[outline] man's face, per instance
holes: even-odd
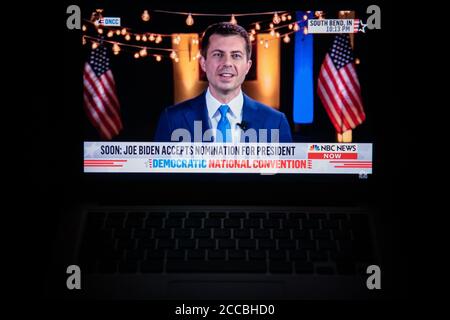
[[[253,62],[247,58],[245,40],[241,37],[237,35],[225,36],[213,34],[210,38],[206,57],[202,57],[200,61],[202,69],[206,73],[211,89],[221,95],[225,95],[232,94],[238,91],[246,76]]]

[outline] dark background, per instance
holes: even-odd
[[[109,7],[111,0],[86,3],[64,1],[60,4],[49,5],[35,4],[27,7],[29,13],[39,21],[39,27],[50,35],[45,39],[34,32],[28,39],[33,52],[22,59],[32,67],[19,75],[20,84],[28,84],[29,91],[20,91],[17,96],[26,106],[26,116],[23,122],[24,130],[15,129],[22,142],[26,140],[25,176],[19,180],[19,209],[17,215],[21,237],[15,236],[18,246],[14,248],[14,256],[5,263],[17,272],[13,277],[15,295],[23,299],[40,300],[43,296],[43,288],[47,278],[65,280],[65,274],[49,273],[48,267],[53,256],[59,253],[54,251],[56,231],[65,208],[82,200],[84,188],[88,188],[81,177],[82,159],[82,142],[86,132],[86,120],[82,107],[82,72],[84,52],[81,46],[81,31],[66,30],[66,7],[71,4],[81,5],[83,17],[87,16],[93,7]],[[354,132],[354,142],[363,142],[360,137],[370,137],[374,144],[375,172],[369,194],[362,195],[355,192],[353,199],[361,195],[362,202],[384,209],[382,218],[388,263],[384,280],[387,299],[406,298],[408,291],[408,254],[411,249],[407,238],[412,213],[404,206],[400,194],[406,189],[403,179],[408,168],[398,169],[401,165],[407,166],[398,155],[399,144],[404,148],[410,147],[412,143],[403,127],[405,120],[399,108],[399,100],[393,89],[396,76],[391,6],[384,2],[319,1],[291,4],[281,1],[240,1],[220,3],[191,1],[146,3],[141,7],[183,11],[184,5],[193,11],[228,12],[238,9],[243,12],[271,10],[324,10],[330,13],[349,8],[364,13],[368,4],[379,4],[382,9],[382,30],[369,31],[366,36],[356,36],[356,55],[362,60],[358,69],[368,121]],[[152,124],[161,109],[172,102],[172,73],[168,62],[158,64],[133,61],[130,65],[124,56],[113,60],[113,71],[116,79],[125,119],[129,125],[123,134],[134,140],[146,140],[152,136]],[[257,203],[287,204],[283,200],[295,198],[300,202],[325,203],[327,199],[309,198],[313,192],[303,193],[308,189],[328,191],[346,186],[337,182],[321,180],[309,182],[307,187],[298,182],[277,184],[278,194],[266,195],[250,190],[235,202],[253,205],[248,199],[268,199]],[[334,140],[334,131],[322,107],[315,105],[315,123],[303,131],[302,136],[329,141]],[[159,194],[149,198],[149,204],[172,200],[175,205],[184,200],[177,197],[191,185],[169,182],[158,184]],[[282,72],[286,71],[293,56],[293,42],[282,45]],[[333,38],[324,36],[320,42],[315,36],[315,51],[323,57]],[[153,73],[158,75],[158,81],[171,84],[152,93],[154,77],[146,77]],[[290,119],[289,110],[283,108],[290,105],[291,94],[282,95],[282,109]],[[291,80],[288,75],[282,74],[282,92],[289,92]],[[125,76],[126,73],[140,75],[142,81]],[[117,191],[124,197],[132,191],[123,189]],[[321,63],[320,59],[315,61],[316,75]],[[119,72],[126,65],[130,70]],[[200,19],[196,19],[195,25],[200,26]],[[339,203],[336,198],[327,202]],[[127,1],[122,6],[131,7]],[[139,17],[140,9],[133,15]],[[184,29],[184,19],[180,19]]]

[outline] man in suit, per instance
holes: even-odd
[[[208,89],[197,97],[167,108],[161,113],[155,136],[155,141],[162,142],[178,141],[185,142],[292,142],[290,127],[284,114],[252,99],[242,92],[241,87],[251,66],[251,43],[245,29],[240,26],[225,22],[221,22],[208,27],[203,36],[200,63],[201,67],[206,74],[209,84]]]

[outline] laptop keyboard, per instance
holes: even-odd
[[[373,263],[374,256],[367,213],[284,211],[246,211],[172,211],[88,212],[86,227],[81,249],[81,265],[86,266],[89,273],[99,274],[130,273],[226,273],[321,274],[345,274],[352,275],[364,272],[367,265]]]

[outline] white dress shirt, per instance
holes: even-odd
[[[235,143],[240,141],[241,133],[241,128],[237,124],[242,122],[243,98],[243,94],[241,89],[238,95],[234,98],[227,104],[230,108],[228,114],[227,112],[227,117],[230,123],[231,130],[232,136],[232,142]],[[213,133],[214,138],[215,140],[218,122],[220,121],[221,115],[219,109],[220,105],[225,105],[214,98],[211,93],[208,87],[206,94],[206,104],[207,106],[209,119]]]

